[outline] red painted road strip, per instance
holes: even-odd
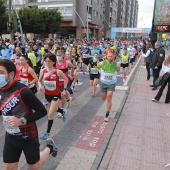
[[[110,122],[104,122],[104,117],[102,116],[95,116],[84,131],[77,141],[76,141],[75,145],[78,149],[79,148],[92,151],[98,151],[100,148],[105,138],[112,123],[113,119],[114,118],[110,118],[109,121]]]

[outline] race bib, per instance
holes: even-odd
[[[5,129],[8,133],[14,135],[12,134],[16,134],[20,132],[21,132],[18,126],[13,127],[9,126],[7,119],[8,116],[3,116],[3,122]]]
[[[28,79],[26,78],[21,78],[20,82],[25,85],[28,86]]]
[[[127,62],[128,64],[127,60],[123,60],[122,63],[126,64]]]
[[[111,82],[113,79],[113,74],[111,74],[107,73],[106,75],[105,73],[104,80],[104,81],[109,82]]]
[[[82,58],[87,58],[87,55],[85,54],[86,55],[82,55]]]
[[[60,83],[61,82],[65,81],[60,75],[59,78]]]
[[[71,71],[72,70],[68,70],[68,76],[72,77],[70,76],[72,76]]]
[[[91,68],[91,74],[98,74],[98,69],[96,68]]]
[[[52,91],[56,90],[56,81],[44,81],[44,86],[46,90]]]

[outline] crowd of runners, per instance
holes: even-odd
[[[137,40],[117,40],[115,41],[102,39],[98,40],[92,39],[88,42],[82,39],[62,39],[64,40],[53,39],[35,40],[31,42],[26,41],[24,45],[18,40],[13,43],[9,39],[0,42],[0,108],[5,128],[7,133],[5,141],[3,156],[6,170],[17,169],[20,156],[22,151],[24,152],[28,165],[31,170],[38,169],[46,162],[49,154],[53,154],[54,158],[57,154],[57,148],[54,142],[50,137],[50,132],[52,127],[55,113],[64,123],[67,118],[67,107],[71,107],[73,100],[75,86],[78,89],[79,80],[79,76],[83,77],[87,74],[89,74],[89,78],[90,86],[92,86],[91,97],[95,99],[97,85],[100,80],[101,99],[107,101],[107,109],[104,118],[105,123],[109,121],[109,115],[112,105],[112,96],[115,89],[115,85],[117,81],[117,74],[120,70],[122,77],[122,83],[126,82],[126,78],[130,72],[132,67],[136,62],[141,54],[144,56],[148,74],[146,81],[150,80],[150,64],[148,69],[146,58],[149,56],[148,51],[150,49],[148,40],[141,39]],[[40,139],[46,141],[47,141],[47,147],[43,152],[39,153],[39,146],[38,133],[35,121],[46,115],[47,113],[47,128],[44,134],[40,134]],[[37,92],[44,92],[44,99],[42,104],[38,98],[37,98]],[[153,71],[154,83],[159,76],[157,72]],[[159,56],[164,57],[164,53],[159,51]],[[156,48],[160,48],[160,43],[157,44]],[[153,84],[153,89],[158,87]],[[157,70],[155,64],[153,70]],[[49,105],[48,114],[46,109]],[[32,152],[35,152],[34,156],[32,156]],[[160,61],[163,62],[164,58]]]

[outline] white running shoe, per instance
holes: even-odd
[[[125,82],[125,79],[123,79],[123,82]]]
[[[107,122],[109,121],[109,116],[106,117],[105,115],[104,121]]]

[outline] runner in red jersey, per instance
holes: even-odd
[[[26,161],[28,165],[28,170],[39,170],[47,160],[50,153],[53,157],[57,157],[57,148],[53,140],[49,138],[47,141],[47,145],[45,149],[40,153],[40,145],[38,137],[38,133],[36,123],[36,121],[40,119],[45,116],[47,112],[45,108],[37,97],[30,91],[28,87],[15,80],[16,68],[14,64],[11,60],[5,59],[1,59],[0,62],[0,109],[3,119],[3,124],[6,131],[5,137],[5,141],[3,150],[3,154],[4,170],[18,170],[19,160],[23,151]]]
[[[58,69],[62,71],[69,80],[68,72],[68,68],[71,68],[72,69],[72,73],[71,73],[73,76],[74,72],[74,65],[69,61],[64,59],[65,56],[64,51],[60,50],[59,51],[58,49],[57,54],[56,69]],[[62,96],[61,104],[61,108],[64,108],[65,102],[65,97],[67,101],[67,106],[71,106],[72,98],[73,97],[69,96],[69,94],[66,90],[66,95],[64,96]],[[63,77],[59,77],[59,81],[61,93],[63,91],[64,83],[63,79],[61,78]]]
[[[60,109],[62,108],[58,107],[58,99],[61,99],[61,95],[59,81],[59,77],[61,77],[62,78],[64,82],[63,81],[64,90],[62,91],[62,95],[66,95],[66,89],[68,80],[67,78],[61,70],[55,69],[56,59],[56,58],[55,54],[49,53],[47,53],[44,58],[44,60],[46,64],[46,68],[45,68],[40,71],[40,75],[38,83],[39,86],[39,90],[42,91],[43,89],[43,88],[41,83],[44,78],[44,87],[45,97],[50,104],[50,106],[48,114],[48,122],[47,131],[39,138],[42,140],[46,140],[50,137],[49,136],[53,123],[54,117],[54,113],[57,111],[62,118],[65,123],[67,111],[64,109]],[[56,107],[57,105],[57,109]]]
[[[28,57],[27,55],[22,55],[20,58],[21,63],[22,67],[19,75],[20,77],[20,82],[29,87],[32,92],[37,96],[37,88],[35,84],[37,81],[38,83],[38,78],[34,70],[33,71],[33,66],[31,61]]]
[[[20,59],[21,55],[21,53],[17,53],[15,56],[14,65],[15,63],[16,69],[16,76],[15,77],[17,81],[20,81],[20,76],[19,75],[22,67]]]

